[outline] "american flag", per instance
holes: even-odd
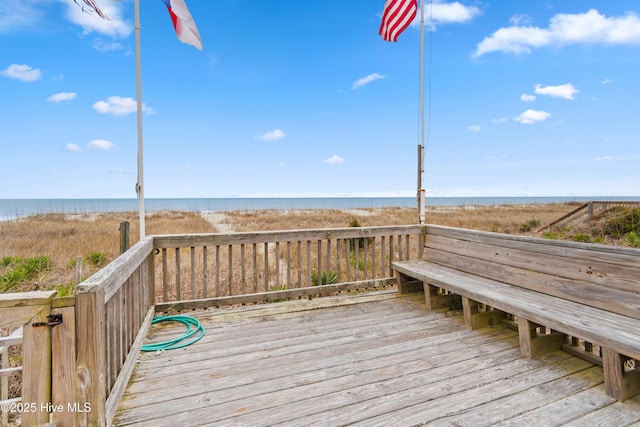
[[[416,16],[417,12],[417,0],[386,0],[385,4],[379,33],[385,41],[391,41],[396,42],[398,37],[410,24]]]

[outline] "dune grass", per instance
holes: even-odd
[[[24,291],[38,289],[68,288],[74,284],[76,275],[76,257],[82,258],[82,278],[86,278],[119,255],[120,223],[127,220],[130,224],[130,241],[132,245],[139,240],[137,212],[122,213],[66,215],[62,214],[38,215],[17,220],[0,222],[0,234],[2,238],[0,249],[0,259],[7,258],[25,259],[45,257],[49,260],[47,268],[11,285],[11,291]],[[218,213],[213,217],[191,212],[165,212],[148,214],[146,220],[146,231],[148,235],[165,234],[208,233],[221,231],[256,231],[347,227],[355,221],[362,226],[373,226],[413,224],[417,222],[417,210],[413,208],[378,208],[372,209],[337,210],[330,209],[235,211]],[[508,233],[521,233],[522,225],[533,220],[545,225],[575,208],[570,204],[542,204],[538,205],[515,205],[448,207],[431,208],[427,210],[427,223]],[[0,265],[0,277],[7,275],[12,267]]]

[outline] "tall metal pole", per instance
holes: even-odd
[[[144,180],[143,157],[143,143],[142,120],[142,101],[141,68],[140,45],[140,11],[139,0],[135,0],[134,7],[135,46],[136,54],[136,86],[137,108],[137,129],[138,141],[137,164],[137,169],[138,173],[137,178],[136,190],[138,198],[140,233],[140,241],[145,237],[145,217],[144,194]]]
[[[418,146],[418,173],[417,188],[418,218],[419,224],[425,224],[425,199],[426,193],[422,186],[423,182],[424,162],[425,140],[425,59],[424,49],[425,51],[424,34],[424,0],[420,0],[420,87],[420,143]]]

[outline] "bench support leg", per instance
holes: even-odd
[[[423,282],[423,285],[425,297],[425,302],[428,309],[430,310],[442,308],[452,307],[457,305],[459,309],[461,304],[460,300],[461,296],[454,294],[438,294],[438,287],[431,285],[426,282]]]
[[[518,328],[521,353],[526,357],[533,358],[561,349],[562,347],[564,337],[561,333],[553,332],[550,334],[538,335],[536,330],[540,325],[523,318],[518,318]]]
[[[471,329],[476,329],[494,326],[500,323],[502,319],[506,317],[505,313],[499,310],[483,311],[479,311],[479,303],[468,298],[462,297],[462,302],[465,326]]]
[[[640,393],[640,371],[636,370],[628,372],[624,371],[624,364],[628,358],[609,349],[603,348],[603,364],[606,394],[620,401],[623,401],[630,397]]]
[[[402,294],[420,292],[422,288],[422,282],[417,280],[398,271],[394,270],[397,286],[398,293]]]

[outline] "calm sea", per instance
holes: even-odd
[[[294,209],[345,209],[391,207],[416,207],[415,197],[332,197],[317,198],[163,198],[145,200],[145,211],[152,212],[165,210],[178,211],[221,211],[275,209],[283,210]],[[138,199],[0,199],[0,220],[9,220],[37,214],[54,213],[97,213],[138,211]],[[439,197],[426,197],[427,206],[458,206],[514,204],[540,204],[574,202],[585,202],[594,200],[639,201],[640,197]]]

